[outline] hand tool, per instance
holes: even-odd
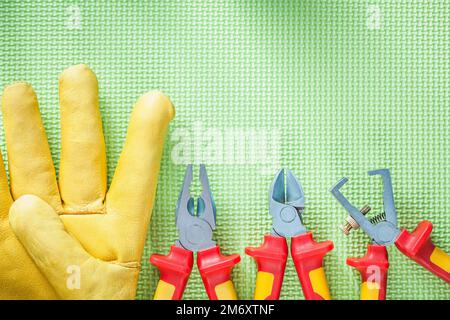
[[[369,244],[367,254],[361,258],[347,258],[347,264],[357,269],[361,274],[362,279],[361,292],[361,300],[382,300],[386,299],[387,275],[389,265],[386,247],[395,243],[398,249],[405,255],[450,284],[450,257],[443,251],[435,246],[430,237],[432,229],[432,223],[428,221],[423,221],[419,223],[415,230],[411,233],[404,229],[400,230],[397,226],[397,215],[394,202],[393,191],[390,173],[389,169],[380,169],[368,172],[370,176],[378,175],[382,177],[384,188],[383,198],[384,204],[384,213],[373,218],[369,219],[346,199],[340,190],[348,180],[348,178],[341,179],[330,191],[337,200],[348,212],[352,219],[371,237],[373,244]]]
[[[171,246],[168,256],[153,254],[149,261],[160,270],[160,277],[154,297],[155,300],[181,300],[184,291],[193,266],[193,253],[197,251],[197,263],[209,300],[237,300],[237,295],[230,277],[232,269],[240,260],[240,256],[236,254],[225,256],[220,253],[220,249],[212,239],[213,231],[215,229],[216,213],[215,203],[210,188],[205,166],[201,164],[199,177],[203,190],[197,201],[197,207],[196,214],[194,214],[194,200],[190,195],[189,188],[193,178],[192,165],[188,165],[186,171],[182,189],[180,193],[176,209],[176,224],[178,229],[179,237],[175,245]]]
[[[272,217],[272,227],[271,234],[265,235],[263,245],[257,248],[247,247],[244,251],[255,259],[258,269],[254,299],[259,300],[272,300],[279,299],[282,284],[288,255],[287,238],[291,237],[291,253],[305,298],[309,300],[327,300],[331,299],[323,266],[323,256],[334,248],[332,241],[314,242],[312,233],[307,231],[302,221],[305,199],[303,190],[300,183],[290,170],[282,169],[277,173],[269,191],[269,206]]]

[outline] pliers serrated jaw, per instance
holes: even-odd
[[[176,223],[180,238],[176,241],[176,245],[191,251],[195,252],[215,246],[215,242],[212,240],[213,232],[215,228],[216,213],[216,209],[209,183],[205,167],[204,165],[200,165],[200,172],[199,177],[202,187],[202,191],[201,195],[197,200],[197,209],[195,213],[194,208],[194,200],[189,191],[193,178],[193,169],[192,165],[188,165],[186,171],[181,191],[179,197],[176,209]]]

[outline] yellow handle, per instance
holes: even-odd
[[[363,282],[361,285],[361,291],[360,296],[361,300],[379,300],[379,293],[380,287],[378,283],[374,282]]]
[[[237,294],[233,284],[231,280],[226,281],[220,284],[215,287],[215,292],[218,299],[219,300],[237,300]]]
[[[442,250],[437,247],[435,247],[430,257],[430,261],[448,273],[450,273],[450,256]]]
[[[173,295],[175,291],[175,286],[162,280],[159,280],[154,296],[154,300],[172,300]]]
[[[264,300],[271,295],[273,286],[274,276],[272,273],[265,272],[260,270],[257,274],[256,281],[256,286],[254,295],[254,299],[257,300]]]
[[[309,276],[313,290],[316,294],[320,295],[324,300],[331,300],[331,296],[329,290],[325,273],[323,268],[321,267],[310,271]]]

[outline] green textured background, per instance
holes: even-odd
[[[383,167],[391,168],[400,226],[412,229],[420,220],[429,219],[436,225],[432,240],[446,251],[450,251],[449,106],[449,1],[250,1],[246,0],[132,1],[4,1],[0,2],[0,82],[2,86],[16,80],[27,80],[35,86],[56,164],[59,157],[59,116],[57,92],[57,75],[68,66],[79,63],[88,63],[98,76],[111,179],[125,136],[129,113],[137,96],[150,89],[161,89],[171,96],[178,111],[167,139],[152,222],[144,254],[138,292],[138,299],[151,299],[158,279],[158,271],[147,262],[152,252],[166,253],[176,238],[174,210],[186,163],[205,161],[218,208],[216,239],[226,254],[241,253],[242,261],[232,272],[239,296],[248,300],[252,297],[256,272],[254,262],[244,254],[244,246],[260,244],[271,223],[268,214],[267,190],[275,172],[281,166],[291,168],[302,182],[306,195],[305,223],[318,240],[332,239],[336,247],[325,260],[332,297],[339,299],[359,299],[359,280],[358,272],[345,265],[345,257],[364,254],[368,239],[360,230],[345,238],[338,228],[346,214],[327,190],[344,175],[352,179],[344,191],[355,204],[369,203],[379,211],[382,205],[381,182],[366,176],[368,170]],[[389,299],[450,299],[450,287],[390,247]],[[224,161],[233,148],[233,129],[236,135],[245,130],[255,137],[256,147],[247,147],[250,159],[235,157]],[[289,261],[282,292],[282,299],[304,299],[293,265]],[[196,269],[185,292],[186,299],[205,299],[206,295]],[[180,136],[184,145],[193,146],[182,158],[175,156]],[[213,142],[203,141],[205,130],[217,133]],[[1,150],[5,155],[4,136]]]

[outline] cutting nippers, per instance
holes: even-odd
[[[397,226],[397,216],[390,173],[389,169],[381,169],[368,172],[370,176],[378,175],[382,177],[384,189],[383,197],[384,205],[384,212],[379,219],[369,219],[346,199],[340,190],[349,179],[344,177],[330,190],[333,195],[362,229],[370,236],[373,244],[368,244],[368,250],[365,256],[361,258],[347,258],[347,264],[357,269],[361,274],[362,281],[361,288],[361,299],[368,300],[382,300],[386,299],[387,275],[389,265],[386,247],[393,244],[405,255],[445,281],[450,284],[450,257],[443,251],[435,246],[430,237],[432,230],[432,223],[428,221],[423,221],[419,223],[415,230],[411,233],[404,229],[400,230]]]
[[[231,277],[232,268],[240,261],[240,256],[236,254],[225,256],[220,253],[220,249],[212,239],[213,234],[216,224],[216,207],[210,188],[205,166],[201,164],[199,176],[203,191],[197,201],[196,214],[194,208],[194,199],[190,196],[189,188],[193,179],[193,170],[192,165],[188,165],[186,171],[182,188],[179,197],[176,209],[176,223],[178,230],[179,238],[171,248],[168,256],[153,254],[149,261],[160,270],[160,277],[154,297],[158,300],[177,300],[181,299],[193,266],[193,254],[197,252],[197,265],[209,299],[214,300],[237,300],[237,295]]]
[[[309,300],[317,299],[318,300],[331,299],[323,265],[323,257],[333,249],[333,241],[315,242],[311,232],[308,232],[302,222],[302,215],[304,211],[305,203],[304,193],[301,185],[291,171],[282,169],[277,173],[269,191],[269,209],[272,216],[272,229],[270,234],[265,235],[263,244],[259,248],[247,247],[244,251],[255,259],[258,269],[254,298],[258,300],[266,299],[271,300],[279,299],[281,289],[284,276],[288,253],[288,247],[286,238],[291,238],[291,253],[305,298]]]

